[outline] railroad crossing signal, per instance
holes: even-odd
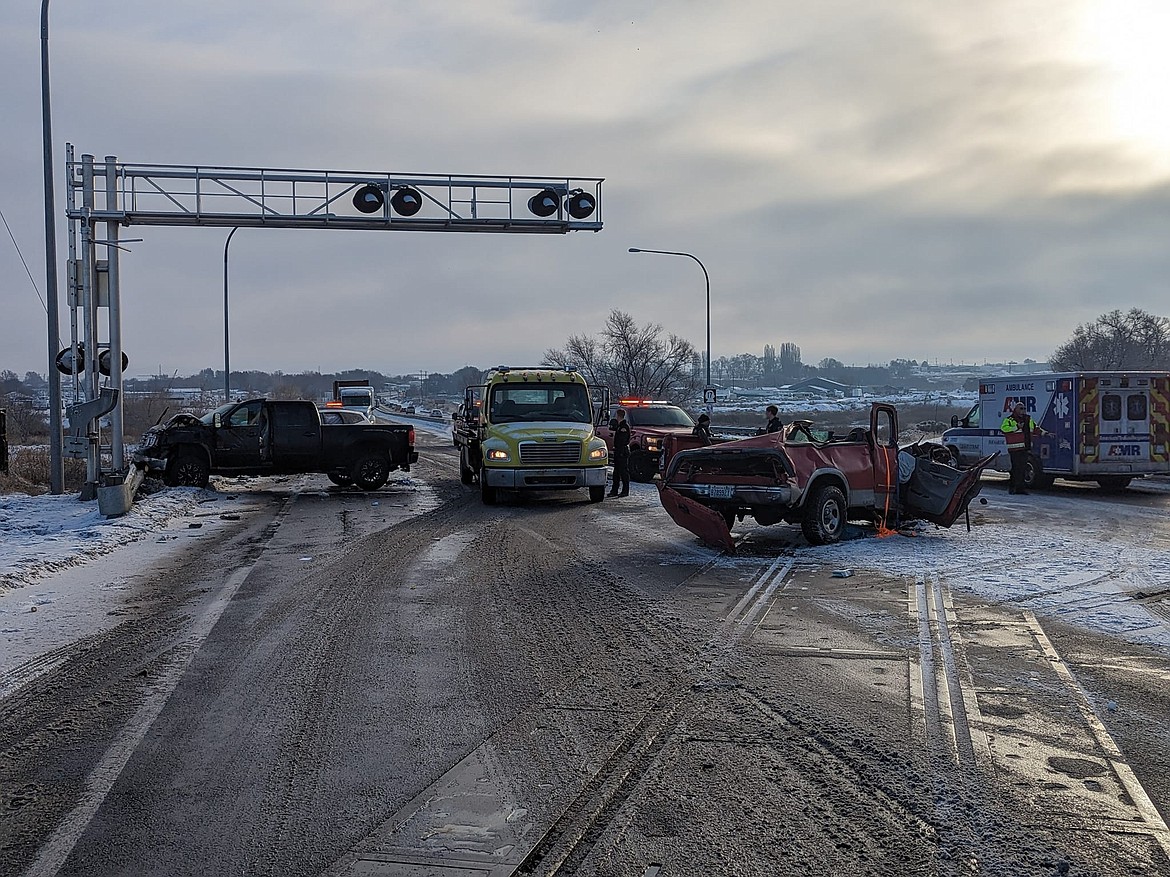
[[[493,175],[434,175],[357,171],[133,164],[86,154],[75,160],[73,144],[67,144],[66,169],[70,250],[70,320],[76,345],[57,354],[56,371],[73,377],[74,395],[88,401],[71,407],[70,430],[75,450],[86,456],[89,481],[81,496],[91,499],[107,475],[122,472],[124,465],[121,401],[122,373],[128,362],[122,350],[119,275],[119,229],[129,225],[339,229],[530,234],[558,234],[602,230],[600,192],[603,178]],[[100,416],[110,413],[110,467],[105,468],[101,455]],[[93,406],[111,389],[110,407],[99,412]],[[108,310],[108,331],[99,333],[99,310]],[[108,259],[98,259],[97,246],[109,248]],[[113,387],[101,387],[102,376],[112,377]],[[105,224],[105,238],[97,237],[98,224]],[[98,343],[102,333],[110,340],[104,345]],[[60,460],[53,460],[54,471],[60,471]]]

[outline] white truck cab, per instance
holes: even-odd
[[[361,411],[371,423],[376,421],[374,410],[376,403],[373,387],[359,386],[357,387],[341,387],[338,391],[338,399],[342,404],[342,408]]]

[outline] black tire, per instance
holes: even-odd
[[[344,487],[352,485],[352,478],[348,475],[333,473],[327,473],[328,479],[335,485]]]
[[[592,503],[598,503],[604,500],[606,493],[605,485],[598,486],[591,486],[588,488],[589,494],[589,501]]]
[[[351,470],[351,479],[358,488],[369,491],[377,490],[387,482],[390,470],[388,462],[384,455],[376,453],[368,453],[358,458]]]
[[[1096,479],[1102,490],[1113,492],[1125,490],[1129,485],[1132,480],[1132,476],[1113,475],[1115,476],[1101,476]]]
[[[1038,458],[1033,455],[1029,455],[1024,474],[1024,487],[1029,490],[1036,489],[1041,489],[1045,486],[1044,481],[1046,477],[1043,470],[1043,467]]]
[[[846,521],[847,508],[844,494],[837,486],[825,485],[816,489],[806,507],[801,526],[806,539],[813,545],[833,544],[841,540]]]
[[[486,469],[480,471],[481,500],[484,505],[495,505],[497,501],[497,488],[488,484],[488,480],[486,476]]]
[[[654,476],[658,473],[659,455],[646,451],[636,451],[631,454],[629,462],[629,473],[632,481],[640,483],[652,483]]]
[[[164,479],[166,484],[170,486],[189,486],[203,488],[208,486],[210,470],[208,462],[205,457],[194,452],[179,452],[170,459],[167,466]]]
[[[463,485],[470,485],[474,483],[475,473],[473,469],[467,464],[467,453],[466,449],[461,449],[459,462],[460,474],[460,480]]]

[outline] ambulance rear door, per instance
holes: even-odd
[[[1097,393],[1099,401],[1098,440],[1099,444],[1098,463],[1117,464],[1118,470],[1126,472],[1147,472],[1151,457],[1150,388],[1148,379],[1125,376],[1102,377],[1097,379]]]

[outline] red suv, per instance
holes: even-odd
[[[646,483],[652,481],[655,474],[659,472],[666,436],[691,436],[695,424],[693,419],[682,409],[668,401],[654,400],[622,399],[618,404],[628,412],[626,418],[631,428],[631,441],[630,476],[633,481]],[[605,441],[612,457],[613,449],[610,421],[611,412],[603,412],[596,426],[596,434]]]

